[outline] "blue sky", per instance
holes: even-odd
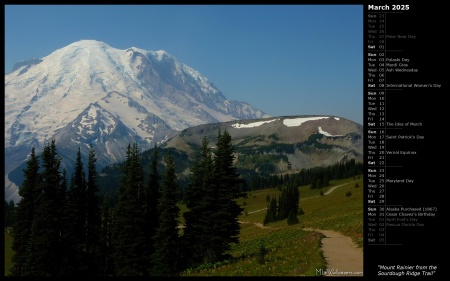
[[[336,115],[363,124],[363,5],[294,5],[73,5],[5,5],[5,73],[9,72],[16,62],[27,59],[44,57],[56,50],[83,39],[92,39],[104,42],[117,49],[135,47],[147,50],[164,50],[205,76],[229,99],[247,102],[272,116],[309,115]]]

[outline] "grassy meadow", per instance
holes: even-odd
[[[331,186],[321,189],[324,194],[329,190],[337,186],[329,195],[320,196],[320,190],[311,190],[309,185],[300,187],[300,202],[299,207],[303,210],[304,214],[298,216],[299,224],[289,226],[285,220],[268,224],[264,227],[262,224],[266,213],[267,197],[278,199],[281,192],[276,189],[268,189],[248,192],[248,197],[239,199],[239,204],[245,209],[244,214],[239,217],[241,224],[240,243],[232,246],[230,253],[232,257],[226,261],[213,264],[205,264],[197,268],[184,271],[181,276],[315,276],[320,269],[326,270],[326,263],[321,248],[322,234],[305,229],[313,229],[334,230],[351,237],[360,248],[363,244],[363,180],[362,176],[330,182]],[[5,275],[8,275],[11,264],[10,260],[12,255],[11,247],[12,239],[11,235],[5,233]],[[185,206],[179,205],[182,214],[187,210]],[[180,223],[184,220],[181,214]]]
[[[245,210],[243,215],[238,219],[241,223],[240,243],[233,246],[231,252],[232,258],[226,262],[214,264],[207,264],[195,269],[186,270],[182,275],[187,276],[315,276],[320,269],[326,269],[326,263],[321,250],[321,244],[322,234],[304,229],[313,229],[334,230],[351,237],[357,246],[362,247],[363,243],[363,178],[362,176],[342,180],[330,181],[331,186],[321,189],[324,194],[333,187],[339,186],[328,195],[320,196],[320,190],[311,190],[309,185],[300,187],[300,202],[299,206],[305,214],[299,216],[299,224],[288,226],[286,220],[270,223],[263,227],[262,223],[266,214],[267,200],[267,194],[271,198],[279,196],[281,192],[276,189],[268,189],[248,192],[248,197],[239,199],[239,203]],[[264,258],[261,262],[261,248],[265,249]]]

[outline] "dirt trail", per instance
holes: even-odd
[[[327,270],[323,272],[323,276],[363,276],[363,252],[362,248],[358,248],[351,238],[335,231],[304,228],[304,230],[315,231],[322,233],[325,237],[322,240],[322,250],[327,263]],[[335,186],[327,191],[324,195],[328,195],[337,188],[355,182],[354,181],[336,186]],[[253,223],[262,228],[272,228],[270,227],[266,227],[259,223]],[[250,212],[248,214],[266,210],[266,208]],[[300,200],[304,200],[320,196],[313,196],[306,198],[300,198]],[[248,222],[240,222],[243,223],[250,223]]]
[[[320,232],[325,236],[322,240],[322,249],[327,265],[327,269],[323,273],[324,276],[363,276],[363,252],[362,248],[358,248],[351,238],[335,231],[305,228],[303,230]],[[273,228],[271,227],[267,227],[260,223],[252,223],[260,228]],[[251,222],[244,221],[239,223],[251,223]]]
[[[363,252],[362,248],[358,248],[351,238],[335,231],[314,229],[304,229],[307,230],[311,230],[319,232],[325,236],[322,240],[322,250],[327,263],[327,271],[323,273],[326,276],[363,276]],[[354,182],[356,181],[351,182],[335,186],[328,190],[324,195],[328,195],[337,188]]]
[[[316,231],[321,233],[325,236],[322,240],[322,250],[327,263],[327,269],[324,273],[324,276],[363,276],[363,250],[355,245],[349,236],[345,236],[338,232],[329,230],[307,229],[304,230]]]
[[[265,226],[261,223],[257,223],[245,221],[239,221],[239,223],[248,224],[253,224],[260,228],[265,228],[274,229],[273,227],[269,227]]]

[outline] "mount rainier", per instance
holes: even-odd
[[[146,150],[167,140],[178,132],[192,126],[209,123],[270,117],[263,112],[244,102],[230,101],[204,76],[164,51],[147,51],[133,47],[123,50],[116,49],[102,42],[91,40],[82,40],[55,51],[46,57],[17,63],[11,72],[5,75],[5,200],[19,201],[17,182],[11,181],[10,172],[20,173],[33,145],[39,154],[48,142],[55,138],[58,155],[62,157],[62,168],[66,168],[69,176],[79,146],[83,159],[87,158],[90,143],[92,144],[98,159],[97,163],[99,167],[124,160],[127,144],[136,142],[141,150]]]

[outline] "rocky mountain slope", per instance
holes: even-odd
[[[164,159],[169,151],[174,159],[178,182],[182,189],[186,187],[190,180],[190,171],[196,155],[200,155],[200,149],[204,136],[208,140],[210,149],[214,153],[218,132],[229,131],[235,151],[235,167],[243,179],[250,185],[254,176],[284,175],[288,173],[297,173],[304,169],[332,166],[343,161],[353,160],[358,163],[363,163],[363,130],[362,126],[349,120],[334,116],[301,116],[293,116],[275,117],[212,123],[199,125],[185,129],[158,147],[159,167],[160,171],[164,171]],[[99,182],[102,193],[108,193],[113,197],[121,180],[121,166],[118,164],[107,167],[100,172]],[[146,150],[141,156],[145,171],[148,171],[152,158],[153,150]]]
[[[269,117],[265,113],[244,102],[230,101],[204,76],[164,51],[148,51],[134,47],[123,50],[115,49],[103,42],[92,40],[82,40],[55,51],[46,57],[18,63],[11,72],[5,75],[5,200],[17,200],[17,180],[11,181],[10,173],[24,164],[33,145],[38,153],[50,140],[55,139],[59,154],[65,159],[74,159],[79,146],[84,159],[88,155],[89,144],[93,145],[98,157],[98,163],[100,167],[123,159],[126,145],[136,142],[142,150],[151,149],[155,143],[161,143],[167,140],[183,129],[201,124],[243,119]],[[73,161],[63,161],[63,166],[70,171]]]
[[[284,117],[274,117],[259,119],[232,121],[194,126],[186,129],[163,144],[162,148],[174,148],[180,151],[184,151],[191,158],[198,152],[204,136],[208,138],[210,147],[214,148],[219,130],[226,130],[230,133],[236,153],[236,166],[241,169],[254,170],[262,174],[278,174],[295,172],[314,167],[332,165],[344,160],[354,159],[358,162],[363,162],[363,127],[355,122],[343,118],[332,116],[286,116]]]

